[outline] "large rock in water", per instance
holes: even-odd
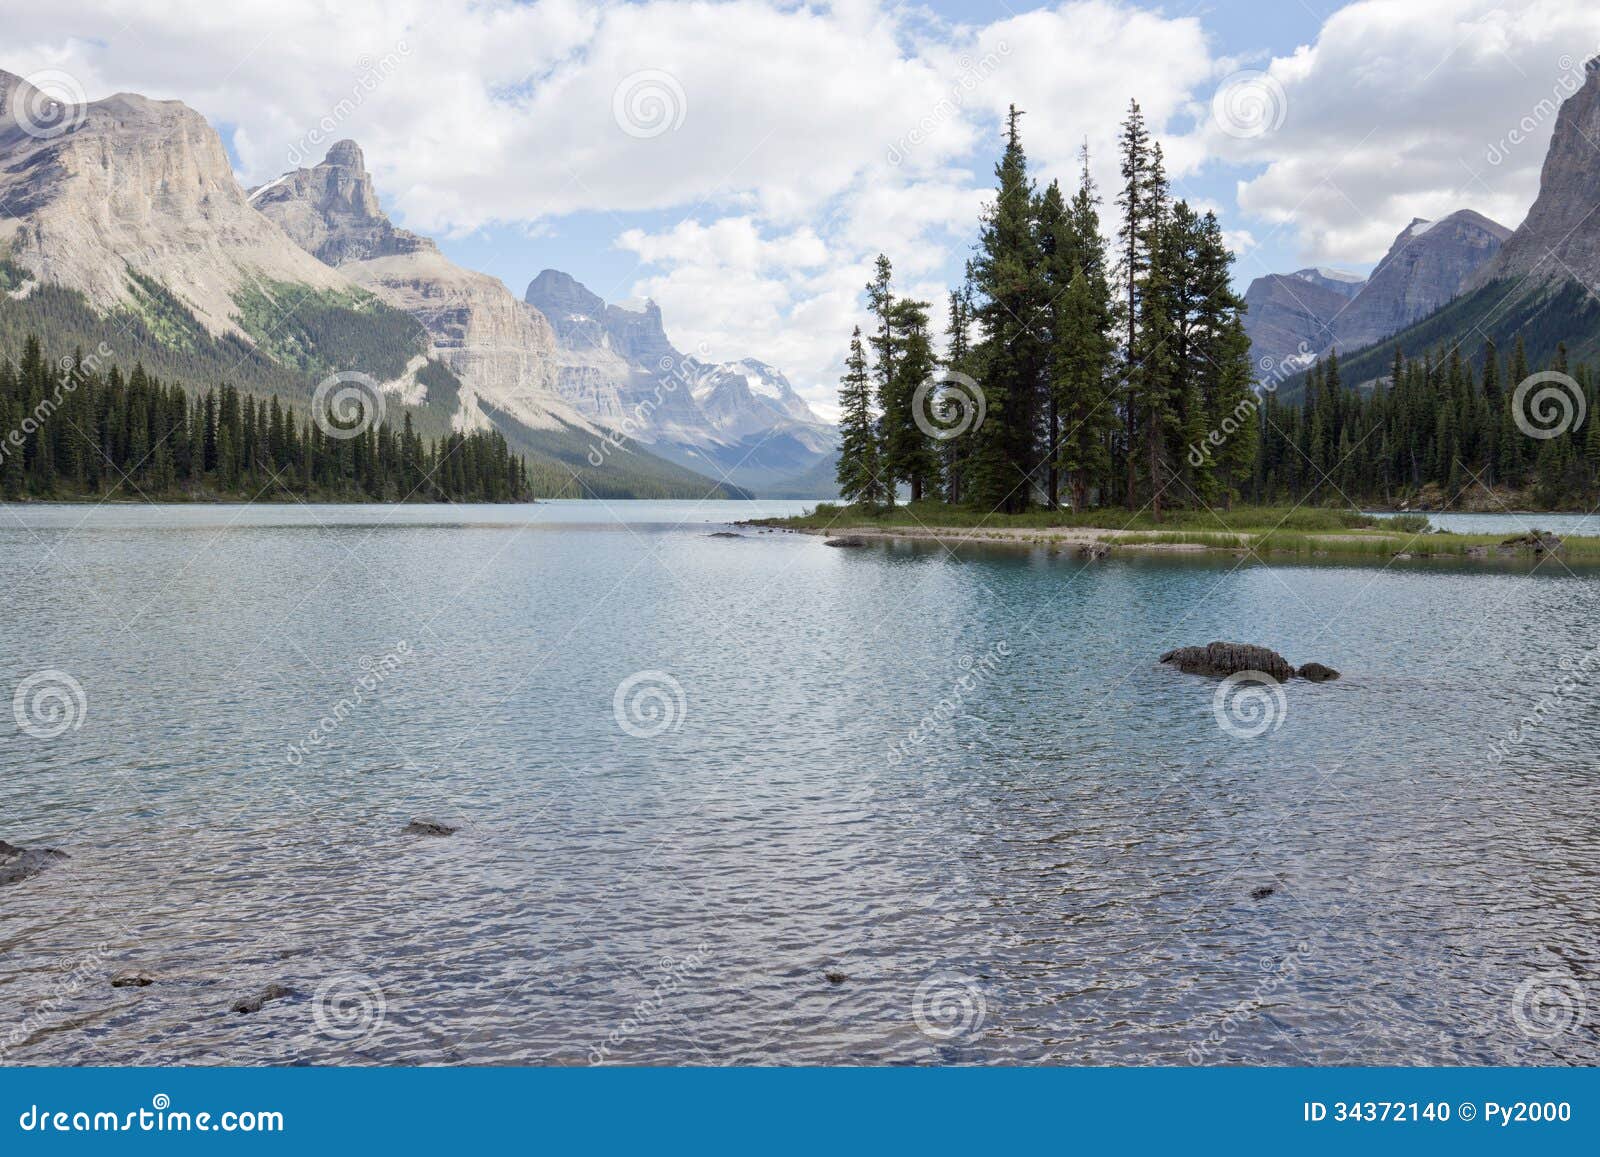
[[[67,854],[56,849],[46,848],[24,849],[0,840],[0,885],[16,883],[40,873],[61,860],[68,858]]]
[[[1177,648],[1162,655],[1159,662],[1173,664],[1186,673],[1224,678],[1245,671],[1261,672],[1281,682],[1297,676],[1312,682],[1322,682],[1338,679],[1341,674],[1333,668],[1314,662],[1296,668],[1277,652],[1257,645],[1225,642],[1212,642],[1206,646]]]
[[[1203,647],[1185,647],[1170,651],[1161,656],[1161,663],[1171,663],[1186,673],[1220,677],[1225,677],[1244,671],[1260,671],[1282,682],[1295,676],[1295,668],[1283,656],[1267,648],[1254,645],[1218,641]]]

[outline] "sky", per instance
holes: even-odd
[[[452,260],[499,277],[518,295],[544,267],[566,270],[608,300],[654,297],[676,345],[724,360],[753,356],[778,366],[819,412],[831,417],[843,355],[875,254],[890,256],[900,290],[936,303],[960,281],[992,183],[1005,108],[1015,102],[1035,177],[1075,183],[1081,146],[1113,213],[1116,131],[1134,98],[1163,146],[1176,195],[1216,212],[1237,255],[1236,282],[1313,265],[1366,272],[1411,221],[1471,208],[1515,228],[1533,200],[1556,109],[1600,49],[1600,7],[1587,0],[1223,0],[1162,5],[1095,0],[1043,4],[942,0],[926,4],[557,0],[276,0],[268,6],[170,0],[6,0],[0,67],[93,100],[120,90],[187,102],[212,120],[247,186],[319,160],[333,140],[361,143],[384,206],[399,224],[436,237]]]

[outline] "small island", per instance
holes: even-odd
[[[823,503],[801,516],[752,520],[744,524],[824,536],[927,541],[950,547],[979,545],[1048,546],[1096,555],[1109,553],[1222,551],[1241,556],[1297,556],[1304,559],[1381,562],[1433,559],[1542,562],[1553,558],[1570,565],[1600,565],[1600,536],[1559,536],[1541,529],[1518,535],[1452,533],[1434,528],[1426,515],[1410,513],[1383,515],[1347,509],[1240,507],[1230,510],[1168,510],[1158,522],[1151,513],[1102,508],[1081,512],[1041,509],[1012,514],[988,512],[948,503],[923,502],[887,507]]]

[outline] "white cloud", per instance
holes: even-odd
[[[970,245],[998,149],[1000,116],[1011,101],[1026,109],[1025,140],[1038,171],[1074,179],[1078,146],[1087,136],[1102,184],[1112,183],[1114,132],[1134,95],[1158,130],[1185,111],[1214,69],[1200,21],[1102,0],[1077,0],[976,25],[948,23],[924,10],[877,0],[800,4],[779,0],[604,0],[276,0],[271,6],[174,4],[169,0],[58,0],[8,13],[5,67],[22,72],[45,66],[68,68],[94,98],[120,89],[185,100],[227,134],[247,183],[317,159],[333,139],[360,140],[386,206],[409,227],[448,237],[498,223],[529,237],[569,214],[669,212],[684,224],[653,231],[618,227],[601,240],[637,254],[644,268],[630,291],[658,298],[681,345],[711,344],[720,356],[757,355],[783,367],[816,401],[831,399],[846,338],[875,252],[887,250],[912,291],[941,300],[944,277]],[[1174,171],[1193,169],[1185,139],[1168,133]],[[632,77],[635,101],[616,94]]]
[[[1366,0],[1338,10],[1326,21],[1315,44],[1271,61],[1250,96],[1273,105],[1282,125],[1251,137],[1247,123],[1228,126],[1210,114],[1210,93],[1194,108],[1202,123],[1193,140],[1209,157],[1263,167],[1239,186],[1239,207],[1268,228],[1256,232],[1263,243],[1280,228],[1297,237],[1306,262],[1374,262],[1413,216],[1434,219],[1470,207],[1514,229],[1533,200],[1554,117],[1550,109],[1581,83],[1584,61],[1600,51],[1600,9],[1561,0]]]

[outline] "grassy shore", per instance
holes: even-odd
[[[1422,515],[1375,516],[1352,510],[1317,508],[1239,507],[1229,511],[1169,510],[1158,523],[1148,512],[1101,510],[1081,512],[1036,510],[1014,515],[995,514],[939,503],[917,503],[884,511],[824,503],[801,516],[755,520],[751,524],[818,534],[863,534],[900,538],[1032,544],[1101,542],[1115,550],[1209,550],[1361,560],[1390,560],[1397,556],[1419,558],[1507,559],[1539,557],[1531,547],[1503,547],[1511,535],[1450,533],[1433,530]],[[1600,564],[1600,537],[1566,537],[1557,557],[1568,563]]]

